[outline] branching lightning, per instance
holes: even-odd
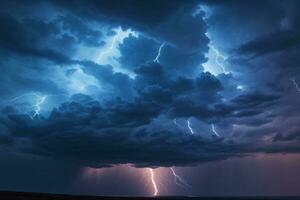
[[[187,120],[187,125],[189,130],[191,134],[194,134],[194,132],[192,128],[190,123],[190,119]]]
[[[34,104],[35,109],[32,117],[33,118],[40,114],[41,108],[41,106],[45,101],[47,97],[48,96],[39,96],[35,105]]]
[[[224,74],[229,74],[229,72],[227,72],[225,68],[222,64],[221,62],[222,62],[226,61],[227,58],[223,55],[212,45],[210,45],[211,51],[212,49],[215,54],[215,62],[222,70]],[[220,60],[221,60],[223,61],[220,62]]]
[[[180,177],[180,176],[176,174],[175,170],[171,167],[170,169],[174,177],[175,184],[181,186],[185,187],[189,185]],[[152,183],[154,188],[154,196],[156,196],[158,192],[156,184],[154,178],[154,174],[152,169],[150,169]],[[161,54],[161,51],[165,44],[166,43],[162,43],[159,48],[158,53],[154,61],[155,62],[159,63],[159,59]],[[194,132],[190,125],[190,123],[189,118],[187,121],[188,127],[192,135]],[[182,127],[177,123],[177,118],[173,119],[174,124],[180,128]]]
[[[215,129],[215,128],[214,124],[211,124],[211,126],[212,132],[216,135],[214,136],[220,137],[220,136]]]
[[[183,187],[185,187],[190,186],[185,182],[187,181],[183,180],[184,179],[180,177],[175,171],[173,167],[170,168],[170,169],[174,177],[174,181],[176,185]]]
[[[32,114],[31,118],[35,118],[36,116],[40,114],[42,108],[41,107],[44,103],[48,96],[49,95],[45,95],[43,96],[39,95],[36,93],[27,93],[16,97],[11,100],[11,102],[13,102],[23,98],[27,96],[34,96],[36,98],[36,102],[32,107],[34,108],[33,115]]]
[[[153,196],[157,196],[158,192],[157,184],[156,184],[155,180],[154,173],[153,169],[149,168],[149,170],[150,176],[154,191],[153,192]]]
[[[162,48],[165,46],[165,42],[161,44],[158,50],[158,51],[157,55],[153,61],[157,63],[160,63],[159,60],[161,53]]]
[[[298,84],[295,79],[291,78],[290,80],[291,80],[295,87],[298,92],[300,92],[300,88]]]

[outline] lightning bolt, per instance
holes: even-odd
[[[39,96],[37,101],[35,105],[34,104],[35,109],[32,117],[33,118],[40,114],[41,108],[41,106],[45,101],[47,97],[48,96]]]
[[[149,170],[150,176],[154,191],[153,192],[153,196],[157,196],[158,192],[157,184],[156,184],[155,180],[154,173],[153,169],[149,168]]]
[[[161,53],[162,48],[165,46],[165,42],[161,44],[158,50],[158,51],[157,55],[153,61],[157,63],[160,63],[159,60]]]
[[[173,167],[170,168],[170,169],[174,177],[174,181],[176,185],[184,187],[190,186],[186,183],[186,181],[181,178],[175,171]]]
[[[110,54],[111,50],[112,52],[114,48],[115,47],[118,36],[117,32],[115,36],[114,36],[109,48],[106,50],[100,53],[98,60],[100,60],[98,61],[102,60],[103,56],[109,54]]]
[[[220,137],[220,136],[215,129],[215,128],[214,124],[211,124],[211,128],[213,133],[218,137]]]
[[[45,95],[43,96],[39,95],[36,93],[27,93],[16,97],[12,99],[11,98],[11,102],[13,102],[23,98],[27,96],[32,96],[36,97],[36,103],[32,106],[34,109],[33,115],[30,117],[33,118],[40,114],[42,104],[43,104],[48,96],[49,95]]]
[[[300,92],[300,90],[299,86],[296,81],[295,79],[290,79],[294,85],[297,91]]]
[[[186,128],[187,127],[184,127],[178,123],[177,124],[177,119],[175,119],[177,118],[173,119],[173,123],[178,127],[179,127],[179,129],[183,132],[185,132]],[[188,129],[190,130],[188,131],[192,134],[194,134],[194,131],[191,126],[190,120],[188,120],[190,119],[186,120]]]
[[[187,120],[187,125],[189,130],[192,135],[194,134],[194,132],[192,128],[190,123],[190,119]]]
[[[225,62],[227,58],[223,55],[212,45],[210,45],[211,50],[212,49],[216,56],[215,57],[215,62],[222,70],[224,74],[229,74],[229,72],[227,72],[225,68],[220,61],[221,58],[222,62]]]

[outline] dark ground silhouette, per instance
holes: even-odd
[[[0,199],[3,200],[116,200],[120,199],[124,200],[131,199],[138,200],[147,199],[151,200],[152,199],[175,200],[190,200],[188,199],[197,200],[299,200],[300,198],[300,197],[193,197],[177,196],[173,196],[151,197],[139,197],[121,196],[119,197],[115,196],[111,197],[105,196],[95,196],[73,195],[52,194],[42,193],[36,193],[20,192],[16,192],[0,191]]]

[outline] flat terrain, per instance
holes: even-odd
[[[0,200],[119,200],[117,199],[125,200],[129,199],[140,200],[146,199],[150,200],[152,199],[175,200],[228,200],[299,200],[300,198],[300,197],[195,197],[173,196],[151,197],[124,197],[90,196],[84,196],[78,195],[80,196],[70,195],[51,194],[41,193],[32,193],[18,192],[14,192],[0,191]]]

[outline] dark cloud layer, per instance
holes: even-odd
[[[294,8],[299,7],[299,2],[295,1],[290,1],[290,4],[282,5],[281,12],[282,13],[277,15],[282,17],[277,21],[277,25],[275,29],[268,33],[258,36],[254,39],[242,45],[238,48],[238,52],[244,54],[251,54],[254,56],[259,56],[270,53],[284,51],[288,49],[299,45],[300,40],[299,39],[300,36],[299,23],[297,19],[299,16],[299,12]],[[279,4],[274,4],[277,5]]]
[[[297,88],[295,84],[300,80],[297,53],[299,48],[298,9],[294,8],[297,3],[293,1],[282,8],[282,3],[277,1],[256,1],[245,3],[234,1],[206,1],[202,4],[212,9],[210,16],[198,7],[198,2],[190,1],[86,1],[76,0],[71,3],[67,1],[47,1],[1,2],[6,10],[0,12],[0,24],[3,28],[0,32],[0,63],[2,67],[0,93],[4,98],[0,101],[2,109],[0,117],[0,148],[75,162],[84,165],[101,167],[129,163],[139,167],[178,166],[194,165],[201,162],[218,160],[260,152],[299,152],[299,130],[297,114],[299,107],[296,100]],[[209,70],[205,71],[203,65],[210,59],[219,59],[210,57],[208,53],[210,46],[219,41],[230,56],[225,60],[226,68],[230,73],[214,74]],[[129,30],[133,32],[120,41],[117,29],[122,33]],[[257,10],[257,16],[253,16],[253,10]],[[34,110],[41,113],[33,116]],[[290,126],[293,130],[285,131]],[[220,131],[220,136],[213,132]],[[215,124],[216,130],[211,129]],[[195,134],[191,133],[193,127]],[[261,18],[265,19],[263,24]]]
[[[167,166],[195,164],[199,162],[204,161],[224,159],[231,156],[240,156],[238,145],[233,145],[227,142],[222,138],[212,138],[207,140],[198,135],[188,135],[184,133],[176,131],[149,131],[145,128],[134,129],[137,127],[149,123],[150,119],[159,114],[158,106],[137,102],[134,104],[129,104],[124,102],[114,103],[112,107],[102,108],[99,103],[87,96],[79,95],[74,95],[71,101],[63,104],[57,109],[53,110],[48,118],[41,118],[34,120],[30,119],[29,116],[12,113],[8,115],[8,119],[2,119],[2,122],[9,128],[11,136],[16,139],[25,137],[32,142],[20,149],[24,152],[64,159],[76,160],[85,164],[95,166],[108,166],[114,164],[119,164],[132,163],[139,167],[154,166]],[[2,142],[12,143],[4,138],[3,138]]]
[[[2,27],[7,27],[1,31],[0,39],[1,43],[1,47],[11,52],[29,56],[43,58],[47,58],[54,61],[54,62],[63,63],[68,61],[68,57],[55,50],[45,47],[40,47],[40,43],[43,37],[49,37],[57,31],[56,27],[52,24],[48,24],[44,22],[36,20],[24,20],[23,23],[17,20],[11,16],[5,14],[1,14],[0,19],[0,23]]]
[[[50,1],[50,2],[69,10],[82,17],[94,20],[106,21],[107,20],[113,23],[126,25],[131,26],[136,26],[140,28],[150,29],[158,25],[163,21],[167,19],[179,10],[183,9],[187,9],[191,10],[197,3],[196,1],[192,1],[186,2],[179,0],[175,0],[171,2],[165,1],[156,0],[149,2],[142,2],[134,0],[130,0],[126,2],[119,0],[114,0],[108,2],[104,0],[91,0],[87,1],[81,0],[76,0],[72,5],[67,1]]]

